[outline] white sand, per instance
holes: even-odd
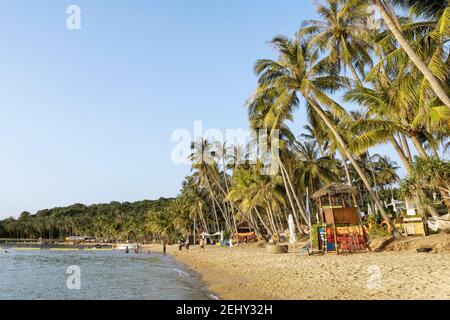
[[[450,253],[420,253],[413,251],[353,254],[349,255],[305,256],[290,253],[278,255],[268,254],[265,249],[254,246],[241,246],[232,248],[206,247],[205,252],[200,252],[199,248],[191,246],[191,250],[179,253],[177,246],[168,246],[167,252],[192,269],[200,273],[210,289],[224,299],[421,299],[450,299]],[[153,246],[152,250],[161,250],[161,245]],[[380,270],[380,278],[377,282],[377,270]]]

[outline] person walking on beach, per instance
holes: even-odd
[[[187,243],[185,245],[186,250],[189,251],[189,247],[190,245],[188,240]]]
[[[180,253],[182,250],[183,243],[182,240],[179,240],[178,243]]]
[[[163,241],[163,254],[166,255],[166,241]]]
[[[202,251],[203,253],[204,251],[204,240],[205,239],[201,238],[200,243],[200,247]]]

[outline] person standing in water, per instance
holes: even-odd
[[[166,255],[166,241],[163,241],[163,254]]]
[[[129,248],[130,247],[126,246],[125,253],[128,254],[129,252]]]

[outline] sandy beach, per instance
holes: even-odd
[[[267,253],[265,249],[252,245],[243,245],[230,248],[207,246],[202,253],[199,247],[191,247],[189,251],[178,252],[178,246],[167,246],[167,253],[200,274],[207,286],[221,298],[226,300],[239,299],[249,300],[258,299],[359,299],[379,299],[383,300],[404,299],[450,299],[450,254],[447,250],[436,253],[418,253],[414,250],[395,252],[388,252],[318,256],[307,256],[291,253],[276,255]],[[161,245],[151,245],[152,251],[161,251]]]

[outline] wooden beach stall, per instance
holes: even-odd
[[[368,249],[367,240],[367,233],[362,223],[359,209],[356,203],[357,190],[350,185],[333,183],[316,192],[313,197],[317,203],[318,213],[321,227],[317,230],[318,249],[324,253],[335,252],[338,254],[343,251],[352,252],[364,251]]]
[[[248,223],[247,223],[242,222],[237,225],[237,231],[235,234],[235,238],[238,243],[256,242],[257,241],[257,237],[256,233],[251,227]]]

